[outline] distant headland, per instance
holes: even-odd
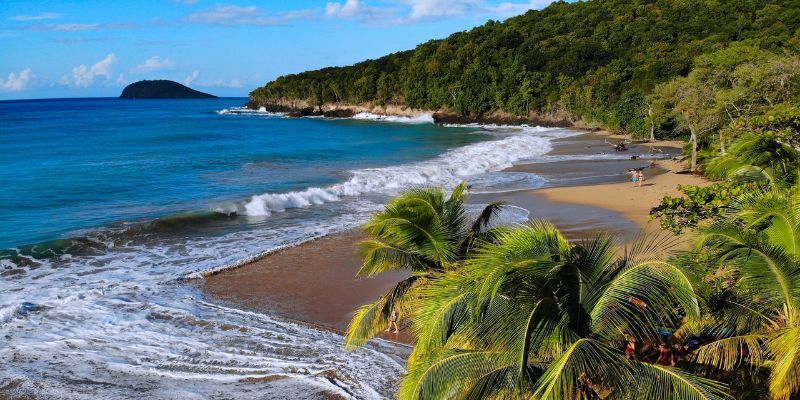
[[[130,84],[124,88],[119,98],[128,99],[165,99],[169,98],[182,99],[191,99],[218,98],[216,96],[195,90],[176,82],[168,80],[144,80]]]

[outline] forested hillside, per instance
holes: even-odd
[[[648,112],[651,94],[657,84],[688,74],[697,56],[722,50],[736,42],[780,56],[800,53],[800,0],[634,0],[591,0],[585,2],[555,3],[540,11],[531,11],[503,22],[490,21],[469,31],[456,33],[445,39],[429,41],[412,50],[392,54],[346,67],[335,67],[283,76],[250,93],[253,104],[266,105],[280,101],[301,100],[314,106],[328,103],[394,105],[429,110],[444,110],[463,115],[480,116],[498,112],[528,117],[559,116],[643,135],[648,129]]]

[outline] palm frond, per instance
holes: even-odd
[[[776,332],[770,339],[768,343],[768,352],[774,361],[770,377],[769,389],[774,399],[791,399],[800,393],[800,326],[794,326]]]
[[[685,271],[669,263],[653,261],[637,265],[623,271],[607,284],[598,288],[587,301],[592,319],[594,333],[609,337],[613,337],[621,331],[627,331],[641,340],[659,341],[656,334],[658,326],[663,326],[665,321],[685,316],[691,319],[699,319],[699,305],[696,299],[691,280]]]
[[[407,295],[420,278],[417,276],[412,276],[401,281],[374,303],[368,304],[361,307],[357,310],[348,327],[346,338],[346,349],[353,350],[362,346],[370,339],[387,327],[392,310],[396,310],[408,308],[410,300]]]
[[[359,243],[361,255],[363,259],[363,263],[356,275],[358,277],[370,277],[385,272],[397,270],[425,271],[433,268],[430,260],[415,251],[378,240],[366,240]]]
[[[571,346],[545,370],[538,382],[532,397],[543,400],[570,400],[577,397],[580,380],[590,379],[594,382],[601,383],[613,392],[620,393],[626,391],[625,385],[634,383],[630,364],[615,351],[600,343],[590,339],[580,339]]]
[[[667,400],[677,399],[686,400],[731,400],[734,398],[729,395],[727,386],[719,382],[694,375],[680,369],[653,364],[638,362],[633,365],[632,398],[654,400],[662,399]]]
[[[399,397],[405,399],[431,399],[462,398],[463,394],[475,391],[487,393],[498,388],[487,387],[487,382],[500,383],[506,379],[501,375],[507,373],[508,365],[501,352],[460,352],[442,357],[419,374],[409,374],[403,381]],[[473,396],[479,394],[474,392]]]
[[[750,334],[720,339],[708,344],[702,346],[693,353],[694,358],[696,363],[709,366],[727,371],[732,371],[744,362],[757,366],[764,362],[764,340],[768,337],[758,334]]]

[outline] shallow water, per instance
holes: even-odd
[[[0,179],[9,184],[0,193],[0,249],[0,313],[0,388],[14,381],[43,398],[192,398],[262,396],[273,398],[308,398],[330,393],[359,398],[390,398],[403,368],[402,358],[408,349],[380,341],[353,354],[344,352],[341,335],[209,303],[186,280],[213,270],[236,265],[269,251],[355,226],[402,188],[424,185],[451,186],[468,179],[477,193],[534,188],[547,184],[547,178],[528,172],[505,174],[496,172],[524,161],[537,161],[552,148],[552,140],[578,134],[569,130],[526,127],[439,127],[424,118],[375,121],[374,115],[345,120],[291,119],[265,113],[239,113],[235,107],[245,99],[191,100],[152,100],[83,99],[0,102]],[[527,219],[525,210],[511,209],[504,217],[507,223]]]

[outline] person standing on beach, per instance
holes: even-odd
[[[633,186],[636,187],[639,179],[638,171],[636,170],[635,169],[632,173],[632,178]]]

